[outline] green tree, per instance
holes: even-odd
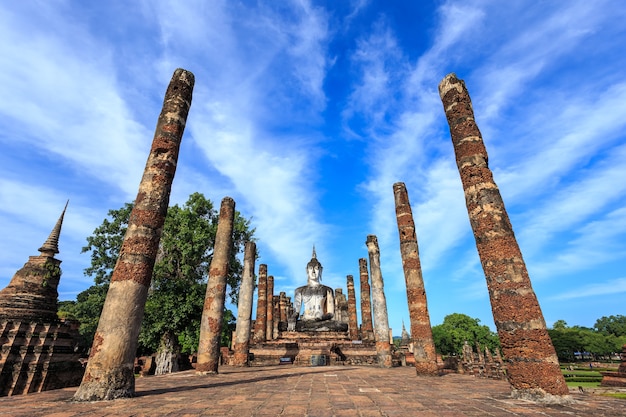
[[[612,315],[608,317],[604,316],[596,320],[594,327],[596,330],[604,334],[611,334],[617,337],[626,336],[626,316],[622,315]]]
[[[218,214],[210,200],[199,193],[193,193],[182,207],[175,205],[169,208],[164,226],[147,301],[139,339],[141,352],[153,352],[167,345],[171,352],[193,353],[198,346],[199,328],[206,288],[206,280],[212,256],[218,219]],[[109,215],[87,240],[82,252],[91,252],[91,265],[84,273],[94,277],[95,285],[86,291],[97,292],[94,288],[103,289],[108,286],[133,206],[127,203],[120,210],[109,210]],[[236,254],[243,252],[245,241],[253,239],[254,232],[249,221],[236,211],[228,282],[228,293],[232,302],[236,303],[236,297],[241,280],[242,265]],[[224,325],[225,339],[229,342],[231,331]],[[225,317],[232,317],[232,312],[226,312]],[[99,311],[94,322],[96,327],[99,316]]]
[[[551,338],[559,360],[565,362],[572,362],[578,359],[582,359],[582,354],[588,354],[594,359],[605,359],[610,357],[610,355],[621,350],[622,342],[626,341],[626,337],[618,337],[611,333],[599,331],[597,326],[595,329],[581,326],[577,326],[567,327],[567,324],[562,320],[558,320],[548,332]]]
[[[487,347],[492,351],[500,348],[500,344],[499,339],[496,333],[491,331],[487,325],[480,325],[480,320],[476,318],[472,318],[464,314],[454,313],[445,317],[443,323],[432,328],[433,338],[436,349],[439,353],[446,355],[453,354],[461,354],[464,343],[466,340],[472,347],[479,343],[481,347]]]

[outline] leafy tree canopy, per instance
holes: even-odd
[[[596,359],[605,358],[617,352],[621,351],[621,347],[626,343],[626,335],[617,335],[607,330],[603,325],[609,326],[619,321],[611,318],[619,318],[621,316],[612,316],[609,318],[603,317],[596,321],[594,328],[589,328],[581,326],[576,326],[568,327],[566,322],[562,320],[558,320],[548,332],[560,360],[570,362],[576,360],[578,354],[585,353]]]
[[[206,288],[206,281],[212,257],[219,216],[211,201],[199,193],[193,193],[182,207],[175,205],[168,209],[147,301],[139,341],[141,351],[152,352],[157,350],[163,335],[175,335],[183,353],[191,353],[197,349],[200,323]],[[67,308],[68,312],[81,322],[81,332],[90,345],[93,339],[110,280],[128,224],[133,205],[127,202],[121,209],[108,211],[108,216],[87,240],[87,244],[81,252],[91,252],[91,266],[85,269],[85,274],[94,278],[95,285],[79,295],[76,304]],[[237,255],[243,252],[245,242],[253,239],[254,232],[249,221],[236,211],[233,232],[233,242],[227,280],[229,298],[236,304],[243,267]],[[225,323],[232,321],[232,312],[225,313]],[[224,325],[224,333],[228,332],[224,341],[228,343],[231,332]]]
[[[496,333],[491,331],[487,325],[480,325],[480,320],[476,318],[472,318],[464,314],[454,313],[445,317],[442,324],[432,327],[433,339],[437,351],[442,354],[461,354],[465,340],[473,347],[478,343],[483,347],[487,347],[491,350],[499,349],[500,345],[499,339]]]
[[[594,326],[596,330],[604,334],[611,334],[617,337],[626,336],[626,316],[622,315],[612,315],[608,317],[604,316],[597,320]]]

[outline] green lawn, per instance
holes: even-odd
[[[615,398],[624,399],[626,399],[626,393],[604,393],[606,394],[601,394],[599,395],[607,396]]]
[[[600,386],[600,382],[574,382],[566,381],[568,387],[571,388],[583,387],[584,388],[595,388]]]

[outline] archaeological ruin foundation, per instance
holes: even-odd
[[[412,210],[404,182],[393,185],[401,254],[406,286],[411,334],[404,328],[399,349],[392,348],[377,235],[368,235],[365,243],[369,259],[359,258],[359,301],[352,274],[346,277],[347,292],[322,284],[323,267],[313,246],[311,259],[305,267],[306,284],[295,289],[292,298],[282,291],[275,295],[276,282],[265,264],[259,264],[255,318],[253,322],[256,246],[252,241],[245,244],[243,279],[239,292],[238,315],[232,353],[227,347],[219,348],[236,203],[227,196],[222,202],[201,324],[196,370],[199,375],[217,374],[220,362],[237,366],[289,365],[318,366],[333,364],[366,365],[387,368],[401,364],[415,366],[417,375],[439,376],[441,368],[435,352]],[[81,384],[73,399],[77,401],[107,400],[134,395],[134,366],[138,335],[162,231],[195,81],[192,73],[177,68],[166,91],[152,145],[105,302],[84,375],[74,351],[76,328],[57,319],[56,301],[61,261],[55,259],[63,214],[47,241],[0,293],[0,395],[11,395]],[[509,379],[514,397],[544,400],[567,399],[568,391],[534,291],[503,202],[488,166],[485,146],[475,121],[471,101],[464,82],[451,73],[438,86],[449,127],[470,221],[486,279],[495,323],[505,357],[476,346],[476,353],[467,344],[456,366],[458,372],[484,377]],[[606,375],[607,384],[622,382],[626,372],[622,365],[617,373]],[[360,308],[361,324],[357,321],[357,304]]]

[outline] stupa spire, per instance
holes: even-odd
[[[58,245],[63,220],[65,212],[69,203],[69,198],[57,222],[46,241],[44,243],[38,250],[41,255],[46,255],[52,257],[59,252]]]

